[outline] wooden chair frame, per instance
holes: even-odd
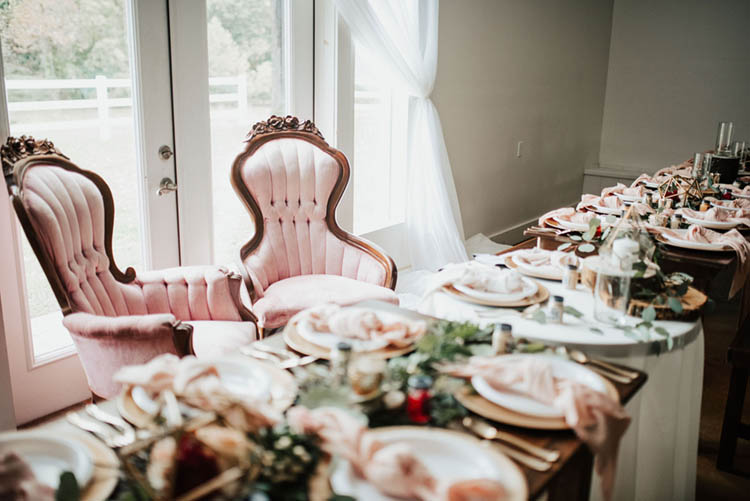
[[[340,168],[339,176],[328,199],[325,220],[327,227],[338,239],[359,249],[370,255],[386,269],[385,285],[394,290],[397,279],[397,268],[392,258],[376,245],[353,235],[342,229],[336,221],[336,209],[350,178],[350,167],[346,156],[340,151],[329,146],[314,123],[309,120],[302,122],[296,117],[291,116],[281,117],[273,115],[267,120],[256,123],[248,135],[245,150],[238,155],[233,163],[230,177],[233,188],[248,210],[256,229],[254,236],[240,248],[240,259],[242,263],[260,244],[264,235],[264,219],[258,203],[242,179],[241,172],[245,161],[263,145],[271,141],[286,138],[292,138],[306,141],[317,147],[336,161]],[[251,280],[243,264],[240,267],[252,301],[256,301],[256,294]]]
[[[116,265],[112,250],[112,243],[114,216],[114,204],[111,191],[105,181],[96,173],[82,169],[72,162],[54,146],[53,142],[46,140],[37,140],[27,135],[19,138],[9,137],[0,150],[0,159],[10,199],[25,234],[46,276],[64,315],[73,314],[72,299],[66,291],[54,266],[54,261],[43,244],[32,224],[28,213],[23,203],[23,177],[29,168],[36,165],[56,166],[81,175],[91,180],[99,190],[103,200],[105,215],[105,252],[109,260],[109,270],[117,281],[125,284],[133,282],[137,276],[134,268],[129,267],[123,272]],[[183,355],[191,352],[192,326],[178,321],[173,327],[173,340],[178,354]]]

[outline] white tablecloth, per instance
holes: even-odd
[[[452,320],[469,320],[482,324],[504,322],[513,324],[513,336],[577,347],[591,355],[612,360],[646,372],[649,378],[646,384],[625,407],[633,420],[621,444],[614,500],[692,500],[695,496],[696,469],[703,373],[704,343],[701,322],[656,321],[667,329],[675,341],[673,350],[667,353],[663,338],[654,335],[654,342],[642,342],[626,336],[623,331],[593,320],[593,298],[589,290],[580,284],[576,291],[565,290],[559,282],[539,280],[553,295],[563,295],[566,305],[572,306],[584,314],[582,320],[565,314],[564,325],[546,324],[523,318],[515,311],[482,307],[461,301],[443,292],[437,292],[422,301],[417,308],[423,313]],[[600,490],[595,476],[592,486],[592,499],[601,499]],[[603,330],[603,335],[590,330],[593,326]],[[640,319],[629,317],[628,322],[633,325]],[[656,344],[660,345],[661,354],[657,354]]]

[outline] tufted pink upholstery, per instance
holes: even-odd
[[[263,144],[244,164],[241,171],[242,180],[256,200],[263,215],[264,235],[260,246],[243,261],[252,281],[258,298],[270,284],[289,277],[310,274],[332,274],[384,286],[386,272],[382,265],[367,253],[340,240],[329,229],[325,220],[328,200],[341,172],[341,168],[335,159],[307,141],[291,138],[282,138]]]
[[[15,203],[20,202],[19,216],[25,213],[32,229],[24,228],[42,248],[43,261],[50,260],[54,269],[50,278],[56,290],[62,289],[61,305],[65,313],[64,324],[73,337],[92,391],[103,397],[115,396],[119,388],[110,378],[123,365],[143,363],[161,353],[178,351],[172,338],[178,329],[185,333],[180,321],[193,321],[201,326],[193,331],[193,345],[200,356],[232,351],[255,340],[257,332],[254,321],[244,321],[250,314],[242,308],[239,300],[242,278],[222,267],[210,266],[181,267],[142,273],[129,283],[110,262],[106,246],[106,213],[111,210],[111,195],[67,161],[56,159],[49,164],[41,162],[29,163],[12,178],[6,177]],[[13,182],[20,183],[16,191]]]
[[[267,329],[284,325],[288,319],[302,309],[326,301],[351,303],[347,294],[357,290],[353,297],[364,299],[378,298],[397,303],[395,293],[388,288],[388,268],[370,253],[343,239],[332,231],[327,220],[327,211],[336,207],[329,204],[335,188],[348,180],[348,173],[337,159],[312,142],[296,137],[285,137],[281,134],[262,144],[248,156],[239,155],[234,167],[234,180],[241,183],[253,198],[262,216],[262,237],[258,245],[242,258],[254,292],[254,311],[259,317],[259,325]],[[322,277],[335,275],[339,280],[323,280],[285,282],[295,277],[310,276]]]
[[[230,283],[227,279],[227,271],[213,266],[186,267],[146,272],[137,276],[135,281],[129,284],[118,282],[109,269],[109,260],[104,249],[104,204],[98,188],[91,180],[77,173],[56,166],[38,165],[28,169],[23,178],[23,204],[42,243],[53,260],[64,287],[72,301],[72,310],[107,316],[140,315],[151,313],[171,313],[181,320],[207,320],[216,319],[240,321],[241,317],[233,300],[232,292],[239,293],[240,281]]]

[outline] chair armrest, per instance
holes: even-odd
[[[397,279],[397,268],[392,258],[379,246],[373,242],[351,234],[346,233],[341,239],[347,244],[357,248],[374,259],[380,265],[384,268],[385,272],[384,282],[382,286],[395,290]]]
[[[237,273],[220,266],[187,266],[145,272],[136,276],[135,283],[142,288],[149,312],[170,312],[181,320],[217,320],[240,321],[244,320],[255,321],[255,316],[240,301],[240,290],[243,285],[241,276]]]
[[[63,324],[70,332],[88,380],[90,389],[97,395],[106,398],[110,398],[118,394],[120,386],[112,380],[113,374],[123,366],[144,363],[156,356],[165,353],[172,353],[182,356],[189,353],[191,341],[192,327],[179,321],[171,314],[158,314],[112,317],[102,316],[85,313],[74,313],[63,318]]]

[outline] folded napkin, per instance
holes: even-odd
[[[451,483],[436,478],[418,458],[407,444],[395,442],[387,444],[378,440],[356,419],[342,410],[334,408],[319,408],[312,410],[296,405],[287,411],[287,420],[291,429],[300,434],[317,435],[321,440],[321,448],[330,455],[338,456],[349,462],[356,475],[366,480],[384,494],[398,498],[424,500],[449,500],[498,501],[507,494],[501,484],[490,479],[467,480]]]
[[[686,208],[678,209],[676,212],[688,217],[709,222],[731,222],[748,226],[750,226],[750,210],[741,210],[735,211],[717,207],[713,207],[705,211],[697,211]]]
[[[728,207],[742,209],[750,209],[750,200],[740,198],[732,200],[719,200],[713,197],[705,197],[704,201],[720,205],[723,207]]]
[[[222,383],[216,366],[210,362],[198,359],[192,355],[179,359],[173,354],[165,354],[154,358],[146,364],[122,367],[113,377],[116,382],[130,386],[141,386],[154,397],[167,389],[171,391],[187,404],[201,410],[219,413],[234,427],[241,430],[250,431],[274,425],[282,418],[279,411],[274,408],[269,400],[254,398],[250,394],[233,392]]]
[[[446,286],[453,285],[462,285],[476,290],[504,294],[516,293],[523,290],[523,278],[521,274],[512,270],[502,269],[475,261],[448,264],[434,276],[423,297],[426,297]]]
[[[599,207],[621,210],[625,208],[625,205],[620,198],[614,195],[604,196],[599,196],[588,194],[583,194],[579,203],[576,208],[577,211],[584,210],[595,210]]]
[[[400,319],[388,316],[385,320],[381,318],[374,312],[358,308],[344,308],[335,304],[325,304],[308,310],[308,317],[314,329],[320,332],[332,333],[340,337],[362,340],[382,340],[395,347],[403,347],[410,346],[426,332],[426,323],[421,320]]]
[[[667,180],[670,175],[675,176],[692,177],[692,161],[688,161],[678,166],[673,166],[661,169],[652,176],[645,174],[640,175],[631,185],[631,187],[636,187],[642,184],[652,183],[659,184]]]
[[[662,233],[677,239],[703,243],[722,244],[731,248],[736,252],[738,262],[730,291],[730,297],[733,297],[744,285],[747,275],[750,270],[750,245],[743,235],[739,233],[735,228],[725,233],[720,233],[698,225],[691,225],[684,233],[664,228],[658,230]]]
[[[0,499],[6,501],[55,501],[55,489],[46,485],[39,483],[36,478],[29,465],[18,455],[11,451],[0,455]]]
[[[638,185],[640,186],[629,187],[619,182],[616,186],[604,188],[601,193],[601,198],[605,198],[614,195],[619,194],[630,197],[643,197],[646,191],[645,187]]]
[[[570,252],[554,251],[536,248],[530,249],[523,249],[511,252],[497,257],[504,257],[518,263],[537,269],[540,273],[553,274],[558,274],[565,271],[568,265],[579,265],[579,259],[575,254]]]
[[[592,212],[577,212],[573,207],[563,207],[565,208],[556,209],[549,212],[540,217],[538,222],[540,226],[550,226],[550,222],[555,218],[566,220],[570,222],[582,224],[588,224],[590,220],[598,216]]]
[[[529,356],[510,361],[505,360],[503,356],[495,357],[472,357],[465,365],[452,364],[444,366],[441,370],[455,376],[469,378],[480,374],[489,385],[498,390],[518,392],[557,409],[563,414],[565,421],[575,432],[579,438],[587,444],[596,456],[595,467],[602,480],[602,488],[605,500],[611,498],[615,477],[617,457],[620,440],[630,424],[630,418],[620,404],[608,395],[594,390],[587,386],[571,380],[554,376],[550,362],[544,357]]]

